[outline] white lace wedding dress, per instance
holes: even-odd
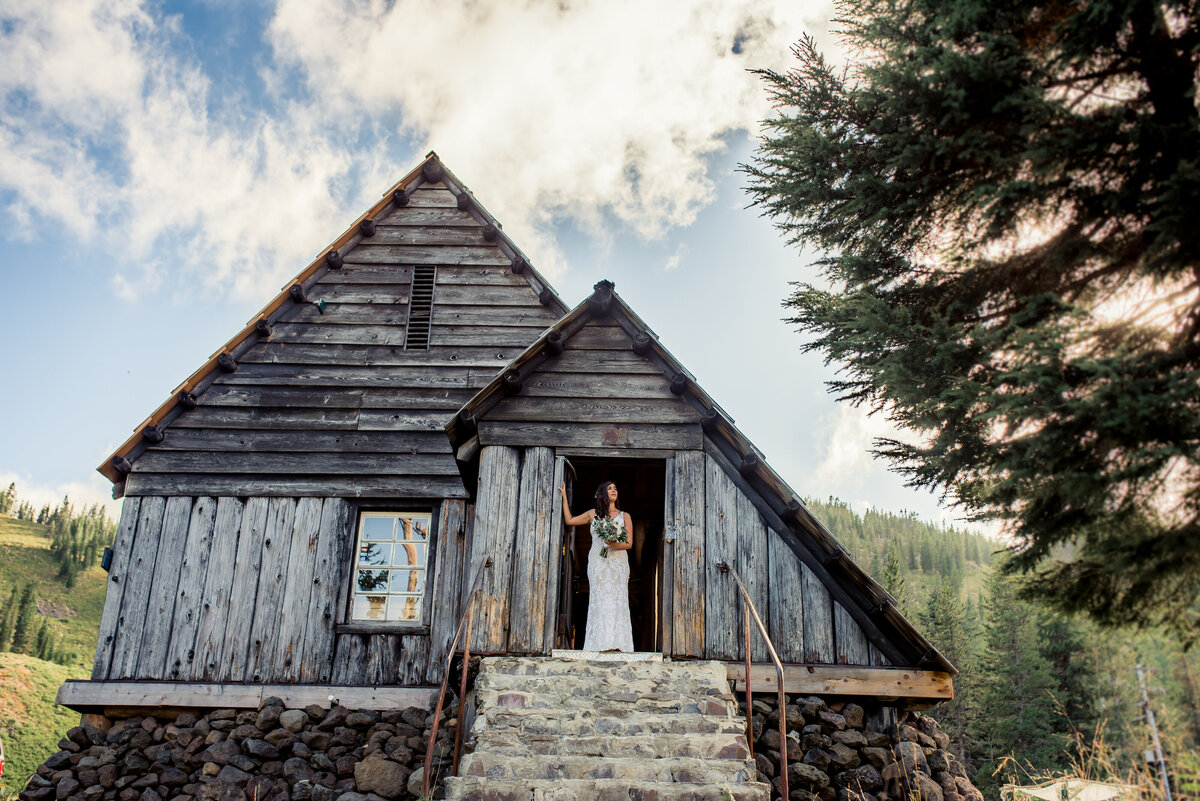
[[[584,651],[603,651],[616,649],[625,652],[633,652],[632,629],[628,596],[629,566],[627,550],[609,550],[607,558],[602,558],[599,551],[605,543],[593,531],[597,521],[593,520],[592,544],[588,554],[587,571],[590,589]],[[623,512],[615,518],[619,525],[624,525]]]

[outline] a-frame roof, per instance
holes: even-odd
[[[469,463],[477,451],[480,429],[494,409],[516,395],[571,346],[572,337],[599,321],[614,323],[629,337],[630,349],[648,363],[656,366],[674,394],[697,414],[704,436],[706,450],[736,470],[736,477],[770,527],[781,535],[796,555],[820,579],[873,643],[889,643],[900,652],[887,655],[896,665],[953,672],[957,671],[899,611],[893,598],[853,560],[833,534],[809,511],[801,499],[767,463],[758,450],[622,298],[614,292],[612,282],[600,281],[592,295],[560,319],[471,398],[445,426],[465,479],[473,472]]]
[[[178,422],[181,416],[196,408],[197,399],[243,359],[251,357],[267,343],[275,324],[295,319],[297,310],[315,301],[314,295],[335,277],[350,272],[342,269],[344,260],[349,265],[358,246],[366,244],[378,251],[384,250],[373,237],[377,221],[382,227],[388,220],[407,215],[419,223],[422,214],[434,221],[454,214],[472,226],[473,233],[463,233],[449,243],[465,242],[491,246],[495,255],[484,259],[489,266],[457,280],[500,280],[482,273],[509,272],[508,282],[527,286],[534,307],[541,306],[551,319],[568,310],[560,297],[504,232],[493,216],[478,202],[463,183],[431,151],[421,163],[383,194],[380,200],[358,218],[237,333],[171,394],[97,470],[114,482],[114,497],[120,497],[125,480],[141,455],[161,444],[167,427]],[[419,200],[436,187],[434,195],[450,197],[450,208],[419,208]],[[397,250],[444,242],[426,242],[415,234],[402,240]],[[535,334],[536,329],[509,344],[524,346]],[[505,268],[495,266],[499,260]],[[466,264],[459,271],[467,272]]]

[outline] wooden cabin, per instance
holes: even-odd
[[[423,692],[440,681],[468,588],[479,574],[478,606],[470,643],[473,652],[531,654],[581,647],[587,614],[586,531],[564,530],[557,486],[573,486],[575,511],[583,510],[601,479],[615,480],[637,525],[630,589],[636,647],[682,659],[726,659],[734,676],[744,655],[743,605],[730,567],[741,576],[797,691],[895,698],[926,704],[950,696],[953,668],[897,610],[888,593],[868,577],[606,280],[574,310],[566,305],[459,179],[432,153],[328,248],[168,399],[100,469],[124,499],[92,679],[66,685],[59,699],[80,709],[136,704],[234,703],[285,687],[296,698],[380,699],[388,692]],[[751,660],[767,663],[766,643],[753,636]]]

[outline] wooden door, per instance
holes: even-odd
[[[562,499],[556,488],[565,484],[568,504],[572,505],[575,479],[575,469],[564,456],[557,456],[555,466],[555,516],[552,528],[552,541],[556,543],[559,562],[557,574],[557,597],[551,599],[552,607],[558,614],[548,617],[548,629],[552,620],[554,624],[553,638],[547,632],[547,642],[554,642],[556,648],[571,649],[573,640],[572,621],[574,589],[575,542],[573,529],[563,524]]]

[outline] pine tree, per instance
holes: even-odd
[[[19,653],[29,653],[33,644],[36,609],[35,591],[33,583],[27,583],[22,593],[18,607],[13,631],[11,651]]]
[[[0,652],[9,650],[16,618],[20,596],[18,587],[14,584],[5,604],[0,609]]]
[[[918,436],[878,447],[917,486],[948,490],[973,519],[1003,519],[1015,536],[1016,556],[1007,566],[1033,578],[1026,591],[1109,624],[1169,625],[1200,638],[1200,500],[1200,295],[1193,291],[1200,264],[1200,228],[1195,221],[1200,188],[1200,110],[1200,8],[1194,0],[1159,3],[986,3],[976,0],[840,1],[843,48],[858,60],[846,73],[826,62],[809,38],[797,45],[794,71],[762,73],[776,110],[750,173],[756,202],[794,242],[824,254],[821,281],[801,284],[787,302],[808,347],[843,365],[843,378],[831,385],[840,398],[882,411]],[[1056,559],[1060,546],[1072,544],[1073,559]]]
[[[0,514],[7,514],[12,511],[16,501],[16,490],[15,483],[11,483],[2,495],[0,493]]]
[[[1031,774],[1061,767],[1067,742],[1058,730],[1053,696],[1056,686],[1050,664],[1042,654],[1037,609],[1018,598],[1018,589],[1013,579],[997,571],[989,578],[981,678],[978,696],[981,708],[987,712],[981,715],[975,727],[973,749],[982,771],[976,774],[977,783],[991,787],[999,780],[1015,778],[992,776],[991,771],[1003,757],[1012,755]]]
[[[907,587],[901,569],[898,547],[893,543],[888,549],[882,576],[882,586],[893,598],[902,614],[906,614],[909,602]]]
[[[977,682],[973,643],[977,634],[959,598],[958,589],[943,579],[932,593],[921,616],[921,622],[926,635],[944,656],[961,671],[954,679],[955,693],[954,699],[942,703],[929,712],[950,736],[959,760],[969,767],[967,751],[974,722],[972,716],[975,712],[974,696]]]

